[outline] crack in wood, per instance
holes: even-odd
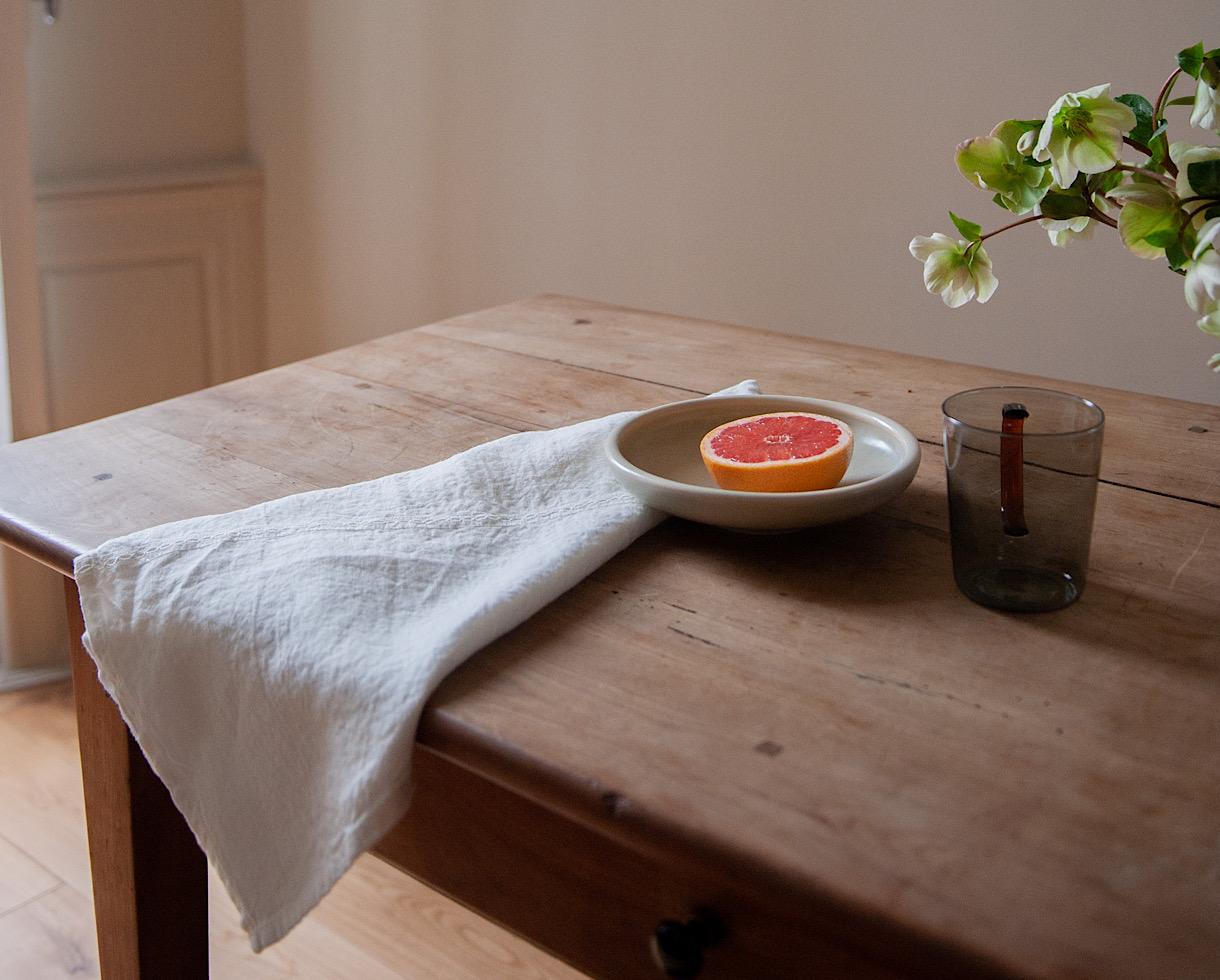
[[[716,648],[721,648],[719,644],[707,639],[680,629],[671,625],[666,628],[682,636]]]

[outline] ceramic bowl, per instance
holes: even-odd
[[[765,531],[792,530],[849,519],[875,509],[901,493],[913,479],[920,461],[920,445],[907,429],[883,415],[849,404],[799,396],[740,395],[697,399],[669,404],[641,413],[615,428],[606,442],[606,458],[616,478],[627,489],[653,507],[679,517],[736,530]],[[723,490],[715,485],[702,461],[698,444],[713,427],[739,418],[773,412],[807,411],[840,419],[852,427],[854,446],[851,462],[843,480],[836,488],[808,492],[770,493]]]

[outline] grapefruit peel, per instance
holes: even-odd
[[[839,419],[807,412],[777,412],[737,419],[717,426],[701,439],[700,450],[704,463],[716,484],[722,489],[757,492],[799,492],[828,489],[838,485],[847,471],[853,448],[851,427]]]

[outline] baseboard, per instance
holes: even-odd
[[[27,668],[13,669],[0,667],[0,693],[65,680],[70,676],[68,665],[39,668]]]

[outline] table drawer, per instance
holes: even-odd
[[[766,901],[723,872],[665,865],[501,787],[423,748],[416,752],[417,789],[411,813],[374,849],[381,857],[595,977],[656,979],[665,975],[650,948],[655,929],[663,919],[684,923],[700,914],[713,917],[723,928],[723,938],[705,950],[697,976],[702,980],[721,978],[893,977],[899,975],[876,960],[893,960],[895,949],[873,958],[866,938],[859,949],[825,936],[823,924],[810,911]]]

